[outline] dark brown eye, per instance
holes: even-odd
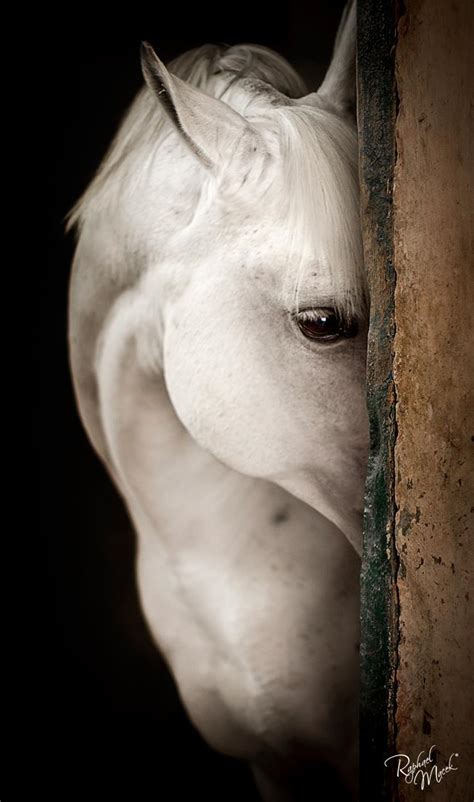
[[[305,337],[312,340],[332,341],[341,337],[349,337],[354,336],[357,332],[357,325],[355,321],[346,321],[333,309],[325,308],[323,309],[310,309],[302,311],[296,316],[296,321],[300,330]]]

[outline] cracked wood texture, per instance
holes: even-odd
[[[459,768],[424,790],[398,779],[396,802],[419,801],[424,793],[435,802],[470,802],[474,797],[474,622],[473,618],[474,450],[473,335],[474,284],[473,152],[474,6],[472,0],[406,0],[399,22],[395,61],[398,110],[395,129],[397,153],[393,189],[395,296],[394,378],[396,398],[395,493],[396,510],[395,535],[398,569],[399,638],[395,684],[396,748],[416,760],[419,752],[435,745],[436,763],[442,768],[452,753],[459,753],[452,763]]]

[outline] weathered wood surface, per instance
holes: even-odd
[[[470,802],[474,797],[474,621],[473,617],[474,505],[474,353],[473,330],[474,288],[474,155],[473,151],[474,5],[471,0],[407,0],[403,5],[386,0],[359,0],[359,120],[362,212],[365,256],[371,292],[371,324],[369,337],[368,392],[372,444],[368,476],[362,580],[361,705],[361,802],[410,802],[427,797],[435,802]],[[415,763],[423,749],[426,755],[434,744],[432,755],[440,769],[450,761],[457,768],[420,790],[421,775],[415,785],[395,776],[396,761],[385,768],[382,762],[390,755],[403,752]]]
[[[396,81],[399,106],[396,124],[397,155],[394,186],[394,262],[396,271],[394,365],[397,434],[395,454],[396,548],[398,558],[399,640],[396,677],[396,751],[415,757],[435,744],[439,767],[447,763],[452,752],[460,754],[452,762],[459,767],[433,786],[429,796],[435,802],[470,802],[474,797],[474,561],[474,440],[474,353],[473,330],[474,288],[474,130],[472,120],[474,69],[474,3],[470,0],[407,0],[399,25],[396,53]],[[398,800],[420,800],[420,788],[401,781]]]

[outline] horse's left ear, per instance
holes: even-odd
[[[356,108],[356,39],[357,27],[356,0],[349,0],[344,10],[336,36],[332,59],[325,77],[318,91],[314,95],[302,98],[297,102],[308,102],[312,99],[334,107],[342,114],[355,116]]]
[[[148,43],[142,43],[141,50],[142,69],[146,83],[156,96],[171,121],[186,143],[205,167],[218,169],[235,151],[235,143],[245,144],[243,134],[256,135],[248,121],[223,102],[192,86],[169,72]]]

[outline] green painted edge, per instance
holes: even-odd
[[[395,395],[392,370],[393,360],[395,274],[393,260],[393,226],[392,193],[396,151],[395,128],[397,105],[394,65],[397,13],[393,0],[358,0],[358,114],[362,225],[364,234],[364,250],[371,300],[368,358],[368,404],[371,440],[364,515],[364,541],[361,575],[361,610],[360,799],[364,802],[394,802],[396,792],[394,779],[384,765],[384,760],[395,751],[395,680],[398,634],[398,609],[396,587],[397,564],[394,543],[395,502],[394,495],[394,449],[396,436]]]

